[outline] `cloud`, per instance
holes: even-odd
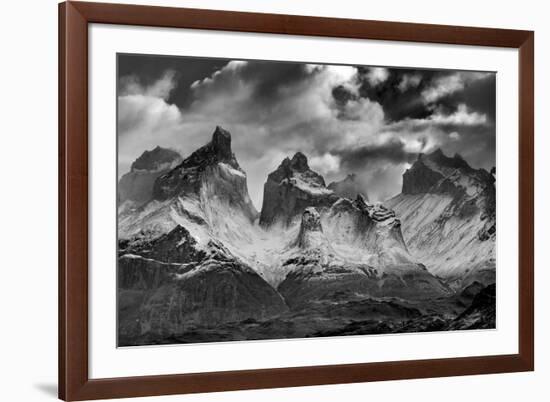
[[[370,84],[372,86],[377,86],[387,80],[389,76],[389,71],[387,68],[379,67],[372,67],[374,68],[369,68],[367,73],[365,76],[367,80]]]
[[[176,84],[176,73],[169,69],[157,80],[148,85],[142,85],[136,76],[126,76],[119,79],[118,118],[119,176],[126,173],[134,160],[144,151],[153,148],[158,145],[168,146],[180,150],[182,142],[186,142],[192,146],[196,145],[200,142],[191,136],[187,136],[181,110],[175,105],[167,101]]]
[[[465,89],[471,83],[485,78],[493,74],[492,73],[476,72],[457,72],[447,75],[439,76],[433,80],[430,86],[424,89],[421,94],[426,103],[433,103],[445,97]]]
[[[153,148],[157,145],[165,142],[163,138],[174,133],[177,129],[180,123],[181,117],[180,111],[176,106],[167,104],[163,99],[139,95],[128,95],[119,97],[118,102],[118,141],[119,149],[124,151],[119,153],[119,173],[124,174],[128,169],[131,164],[144,150]]]
[[[453,113],[448,115],[444,115],[440,113],[436,113],[429,117],[427,120],[432,123],[440,125],[462,125],[466,126],[483,125],[487,123],[487,116],[483,114],[469,110],[466,104],[459,104],[456,111]]]
[[[374,134],[384,122],[384,114],[380,105],[367,99],[356,99],[340,104],[334,99],[333,90],[337,85],[353,93],[357,87],[357,68],[348,66],[296,65],[301,71],[293,73],[299,78],[290,84],[284,79],[271,85],[269,98],[258,101],[258,87],[263,84],[271,73],[268,69],[260,69],[253,63],[236,66],[228,65],[208,79],[193,85],[193,93],[195,100],[189,109],[184,112],[187,120],[204,121],[213,121],[233,127],[239,134],[239,138],[246,150],[257,156],[265,151],[265,147],[278,146],[285,140],[287,150],[297,149],[317,155],[321,155],[328,149],[344,143],[354,143],[359,138]],[[251,136],[255,141],[248,141]]]
[[[237,82],[230,77],[237,77],[239,71],[242,67],[247,66],[248,62],[239,60],[232,60],[226,64],[223,68],[214,72],[211,76],[203,78],[204,79],[194,81],[191,85],[191,89],[195,90],[199,89],[206,90],[211,87],[223,85],[232,86]]]
[[[450,138],[455,141],[460,139],[461,137],[459,133],[455,131],[449,134],[449,138]]]
[[[328,175],[338,173],[340,169],[340,157],[329,153],[322,154],[324,155],[311,157],[309,163],[310,167],[314,170],[324,175]]]
[[[357,99],[351,99],[339,108],[340,112],[339,117],[346,120],[361,121],[369,122],[370,121],[380,121],[383,119],[384,113],[380,105],[371,101],[367,98],[359,98]]]
[[[385,80],[373,87],[366,77],[371,70],[364,67],[359,67],[362,85],[359,90],[360,97],[365,97],[382,105],[388,121],[399,121],[406,118],[424,119],[433,113],[436,108],[444,108],[447,114],[455,110],[458,103],[466,103],[475,110],[487,114],[490,118],[495,115],[493,111],[495,94],[494,74],[460,71],[430,70],[400,69],[390,69]]]
[[[398,85],[398,88],[400,92],[404,92],[410,89],[414,89],[418,87],[420,84],[422,80],[422,75],[418,73],[414,73],[416,74],[404,74],[401,78],[401,80]]]
[[[368,196],[370,202],[382,202],[400,193],[402,188],[402,175],[404,171],[408,169],[411,165],[410,163],[388,164],[381,163],[377,165],[369,167],[369,169],[361,171],[356,177],[356,181],[358,181],[363,190]]]
[[[426,103],[432,103],[438,100],[443,97],[464,89],[465,84],[460,73],[450,75],[437,78],[431,86],[422,91],[421,95],[424,99]]]
[[[423,119],[404,119],[398,122],[390,124],[385,127],[389,130],[406,131],[418,131],[429,127],[458,126],[482,126],[488,124],[488,119],[486,115],[481,113],[470,110],[465,104],[459,104],[455,112],[448,114],[444,113],[441,109],[436,110],[433,114]]]
[[[470,72],[467,76],[464,72],[466,84],[463,90],[454,93],[441,99],[437,102],[437,106],[445,108],[449,110],[455,110],[458,104],[466,104],[470,110],[473,110],[486,115],[489,122],[494,122],[496,113],[496,74],[492,73],[474,73]]]
[[[371,202],[381,202],[397,194],[401,191],[403,173],[418,156],[426,143],[420,138],[409,143],[402,139],[393,138],[377,143],[372,143],[333,151],[324,155],[310,159],[310,167],[324,175],[327,183],[344,178],[346,174],[355,173],[355,181],[359,189],[363,194],[367,194]]]
[[[121,78],[119,84],[118,109],[118,123],[119,137],[124,138],[130,135],[135,138],[135,136],[153,134],[153,138],[156,131],[179,120],[180,116],[179,110],[176,106],[168,104],[166,100],[176,84],[174,71],[166,71],[161,78],[150,85],[145,86],[140,83],[137,77],[133,76],[126,76]]]
[[[136,95],[141,95],[149,97],[159,98],[167,100],[171,92],[176,86],[176,72],[172,70],[167,70],[162,77],[150,85],[144,86],[140,83],[138,78],[132,75],[123,77],[120,79],[119,88],[119,96]]]
[[[154,134],[154,130],[161,129],[165,126],[178,122],[180,115],[179,109],[176,106],[167,104],[163,99],[149,96],[135,94],[137,95],[130,95],[120,96],[118,102],[118,110],[119,136],[124,137],[131,135],[135,136],[139,132],[146,130]]]
[[[414,152],[408,149],[405,141],[397,138],[393,138],[386,142],[375,144],[368,144],[353,148],[338,150],[334,152],[341,160],[341,165],[346,168],[354,171],[365,168],[368,165],[383,161],[389,162],[396,164],[413,161],[418,156],[418,151]]]

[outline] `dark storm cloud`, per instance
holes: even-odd
[[[388,69],[389,73],[388,79],[379,85],[373,86],[366,77],[369,69],[362,67],[359,68],[361,85],[359,91],[360,96],[368,98],[379,103],[383,106],[386,115],[386,119],[390,122],[408,118],[422,119],[428,116],[432,113],[419,96],[419,93],[431,83],[433,79],[443,73],[429,70],[397,69]],[[414,85],[407,86],[403,85],[407,77],[417,77],[419,81],[413,82]]]
[[[209,76],[220,69],[228,63],[228,59],[204,58],[182,57],[151,55],[143,55],[119,54],[118,62],[119,90],[123,88],[125,84],[125,80],[131,79],[136,80],[142,86],[146,87],[153,84],[162,77],[166,71],[174,71],[176,74],[176,85],[167,101],[181,108],[185,107],[192,101],[190,89],[190,85],[195,81]]]
[[[439,100],[438,104],[445,107],[450,111],[455,111],[458,104],[466,104],[473,110],[487,115],[491,122],[495,122],[496,108],[496,74],[488,74],[488,75],[473,82],[467,83],[462,91],[458,91]]]
[[[334,87],[332,91],[332,95],[334,99],[337,106],[339,107],[343,107],[351,100],[355,100],[359,97],[349,89],[342,85],[339,85]]]
[[[495,106],[496,74],[481,74],[477,72],[444,70],[428,70],[397,68],[388,70],[388,79],[374,86],[368,78],[369,68],[365,67],[358,67],[360,83],[359,96],[366,97],[381,104],[384,109],[388,123],[408,118],[413,119],[424,119],[431,115],[435,107],[443,109],[450,113],[456,110],[459,104],[466,103],[472,110],[487,114],[490,119],[494,120],[495,114]]]
[[[257,61],[258,62],[248,63],[241,69],[241,75],[242,79],[256,84],[254,88],[254,98],[259,101],[272,103],[277,101],[281,95],[281,90],[297,84],[311,76],[312,72],[307,70],[304,63],[285,63]]]

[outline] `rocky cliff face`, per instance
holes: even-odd
[[[478,279],[487,284],[494,281],[496,222],[495,209],[495,180],[493,175],[483,169],[473,169],[459,154],[448,158],[440,149],[428,155],[421,155],[411,168],[404,173],[402,193],[386,203],[395,210],[403,222],[405,240],[412,254],[423,261],[430,271],[451,281],[456,281],[456,286],[463,286],[462,279],[466,277],[471,281]]]
[[[442,174],[429,168],[423,163],[421,158],[419,158],[410,169],[407,170],[403,175],[402,194],[420,194],[429,192],[433,188],[444,178]]]
[[[323,232],[320,215],[314,207],[307,207],[302,216],[302,219],[298,236],[296,240],[296,245],[302,249],[312,249],[316,248],[321,249],[329,249],[330,247],[329,243]]]
[[[154,189],[154,198],[161,201],[181,194],[188,196],[192,194],[196,195],[200,192],[205,180],[212,170],[222,163],[244,175],[231,149],[231,138],[230,133],[220,127],[216,128],[209,143],[195,151],[180,164],[169,172],[158,179],[155,184]]]
[[[368,203],[368,196],[365,190],[358,184],[357,178],[355,174],[348,174],[346,178],[340,181],[331,182],[327,188],[333,191],[335,195],[342,198],[355,199],[359,193]]]
[[[276,170],[269,174],[267,181],[264,186],[264,195],[260,218],[260,225],[269,226],[275,223],[281,223],[288,226],[295,218],[299,218],[304,210],[309,207],[322,208],[331,206],[338,198],[333,192],[326,187],[323,177],[309,168],[307,158],[302,153],[298,152],[290,159],[286,157]]]
[[[153,239],[143,238],[136,238],[131,242],[124,242],[119,245],[119,254],[124,255],[138,255],[146,259],[150,259],[164,263],[177,264],[183,264],[204,259],[206,255],[205,251],[200,249],[197,242],[187,229],[179,225],[167,233]]]
[[[123,175],[119,181],[117,198],[120,207],[129,206],[138,207],[151,199],[153,195],[153,187],[156,179],[166,173],[182,161],[182,159],[178,152],[158,146],[150,151],[146,151],[132,163],[130,172]]]
[[[141,156],[134,161],[131,166],[131,171],[141,171],[154,172],[163,171],[171,168],[175,164],[173,163],[181,162],[182,159],[180,154],[174,150],[158,146],[150,151],[144,151]]]
[[[358,254],[357,250],[367,253],[366,259],[371,265],[381,267],[392,265],[413,263],[414,259],[409,253],[401,232],[401,223],[393,211],[380,204],[368,204],[362,196],[358,195],[355,200],[341,199],[331,206],[324,220],[326,226],[331,228],[331,236],[344,254]]]

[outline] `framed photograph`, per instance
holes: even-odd
[[[525,31],[96,3],[65,2],[59,5],[59,395],[67,401],[524,371],[534,370],[533,222],[534,32]]]

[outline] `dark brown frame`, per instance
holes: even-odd
[[[66,2],[59,5],[59,398],[69,401],[78,400],[176,394],[344,383],[526,371],[534,371],[534,80],[534,32],[527,31],[373,21],[144,6],[75,2]],[[102,379],[89,379],[88,370],[88,23],[98,23],[285,34],[503,47],[519,49],[519,262],[519,354],[509,355],[303,367]]]

